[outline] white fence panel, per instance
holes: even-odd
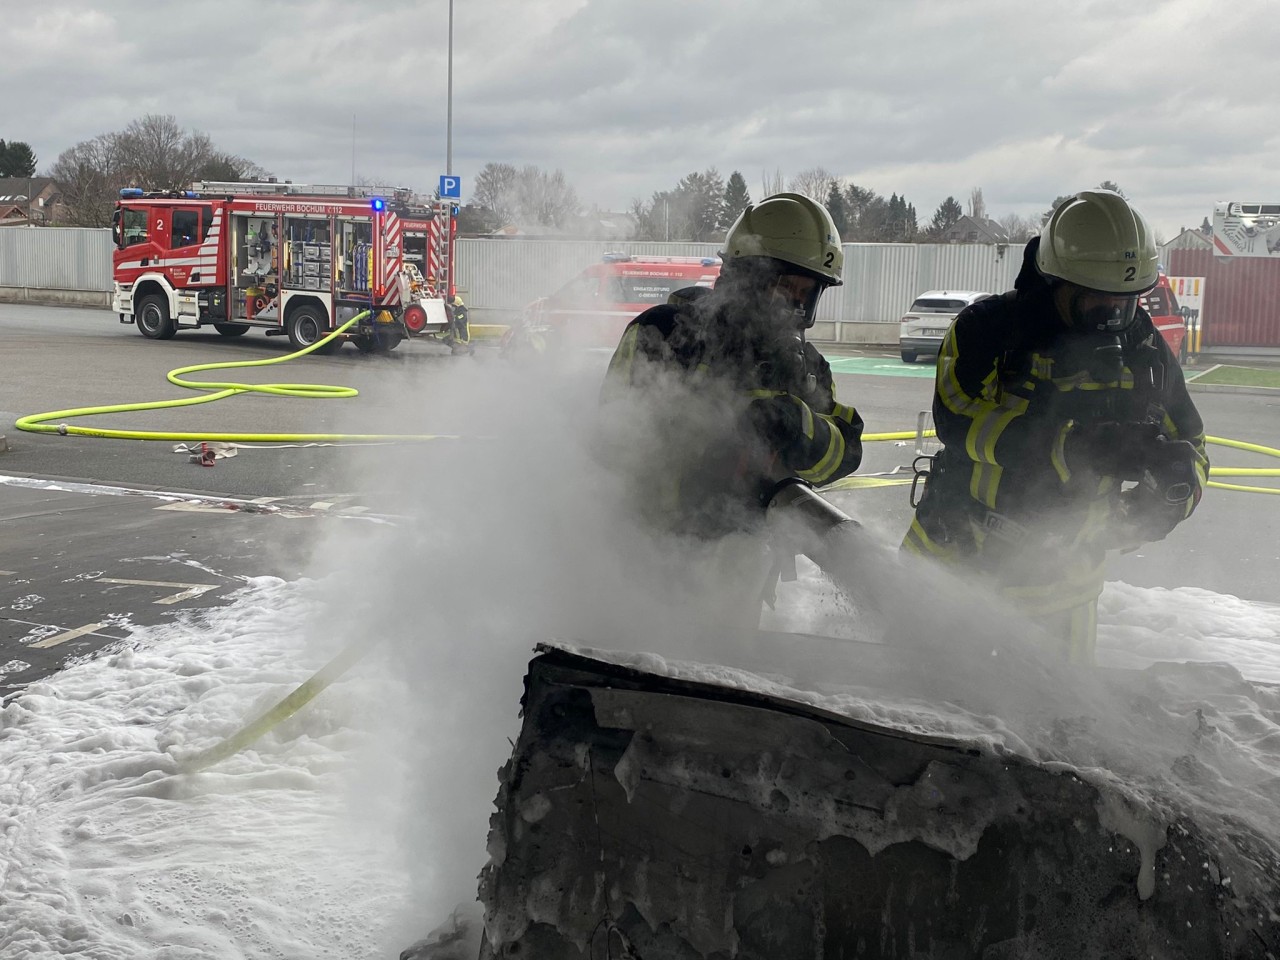
[[[111,290],[113,245],[109,229],[103,228],[9,227],[0,229],[0,286],[56,290],[105,292]]]

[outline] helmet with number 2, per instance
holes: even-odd
[[[747,207],[728,231],[722,255],[729,276],[748,270],[768,260],[777,261],[768,267],[779,279],[774,288],[794,299],[797,311],[803,311],[804,326],[812,326],[818,298],[825,287],[842,284],[843,254],[840,237],[830,214],[822,205],[803,195],[792,193],[779,193]]]
[[[1145,218],[1120,194],[1106,190],[1083,191],[1067,199],[1054,211],[1041,233],[1035,262],[1040,273],[1052,283],[1072,285],[1066,309],[1072,326],[1115,332],[1127,328],[1133,321],[1139,297],[1157,284],[1159,273],[1158,256],[1151,230]]]

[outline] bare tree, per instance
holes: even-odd
[[[515,186],[520,172],[511,163],[487,163],[476,176],[473,197],[476,204],[490,210],[501,226],[512,223],[518,215]]]
[[[153,190],[188,189],[194,180],[236,180],[265,178],[267,172],[253,162],[217,149],[207,135],[198,131],[187,134],[170,115],[147,115],[130,123],[124,131],[105,133],[63,151],[47,173],[60,183],[65,211],[61,222],[84,226],[108,226],[120,188],[130,185]]]
[[[58,182],[62,192],[63,214],[60,219],[62,223],[73,226],[100,227],[109,225],[120,190],[127,178],[123,171],[117,136],[113,134],[103,134],[63,151],[47,173]]]
[[[767,173],[762,174],[762,197],[766,198],[773,195],[785,191],[784,180],[781,170],[777,169],[772,177]]]
[[[136,185],[155,190],[187,189],[193,181],[199,178],[199,171],[217,155],[209,136],[198,131],[188,134],[171,115],[149,114],[130,123],[125,130],[116,135],[120,158],[123,168]]]
[[[968,212],[969,216],[976,220],[981,221],[987,219],[987,213],[982,188],[976,187],[971,190],[968,206]]]
[[[1040,217],[1025,217],[1012,213],[1000,218],[998,222],[1005,231],[1011,243],[1025,243],[1040,232]]]
[[[562,171],[558,170],[548,173],[530,164],[520,170],[515,186],[515,197],[521,219],[528,223],[559,228],[563,227],[569,218],[577,215],[581,208],[576,192],[567,182]]]
[[[790,180],[789,191],[808,197],[821,204],[825,203],[832,190],[833,185],[837,187],[841,186],[840,179],[821,167],[814,167],[798,174]]]

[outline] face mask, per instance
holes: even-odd
[[[1138,295],[1114,295],[1086,289],[1078,289],[1071,296],[1068,310],[1071,324],[1076,330],[1115,333],[1123,332],[1133,323],[1138,303]]]
[[[770,298],[771,306],[784,324],[802,330],[812,327],[815,317],[817,304],[823,285],[813,277],[795,274],[782,274],[775,280]]]

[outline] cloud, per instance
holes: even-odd
[[[675,0],[623,3],[606,0],[475,0],[454,5],[453,172],[468,180],[488,161],[562,169],[584,202],[619,210],[697,169],[740,170],[758,196],[762,175],[822,167],[880,192],[904,194],[925,220],[944,199],[982,187],[990,213],[1037,214],[1059,195],[1114,179],[1134,198],[1166,237],[1210,214],[1215,199],[1268,197],[1280,112],[1273,104],[1280,66],[1270,54],[1275,9],[1265,0],[1168,0],[1130,7],[1098,2],[1029,5],[1011,0],[870,2]],[[192,0],[175,16],[144,0],[47,0],[24,19],[11,17],[9,53],[0,66],[0,85],[7,89],[4,138],[29,140],[45,165],[76,142],[119,128],[146,112],[172,113],[183,126],[207,131],[218,145],[295,182],[345,182],[354,171],[429,190],[446,170],[448,6],[398,0]]]

